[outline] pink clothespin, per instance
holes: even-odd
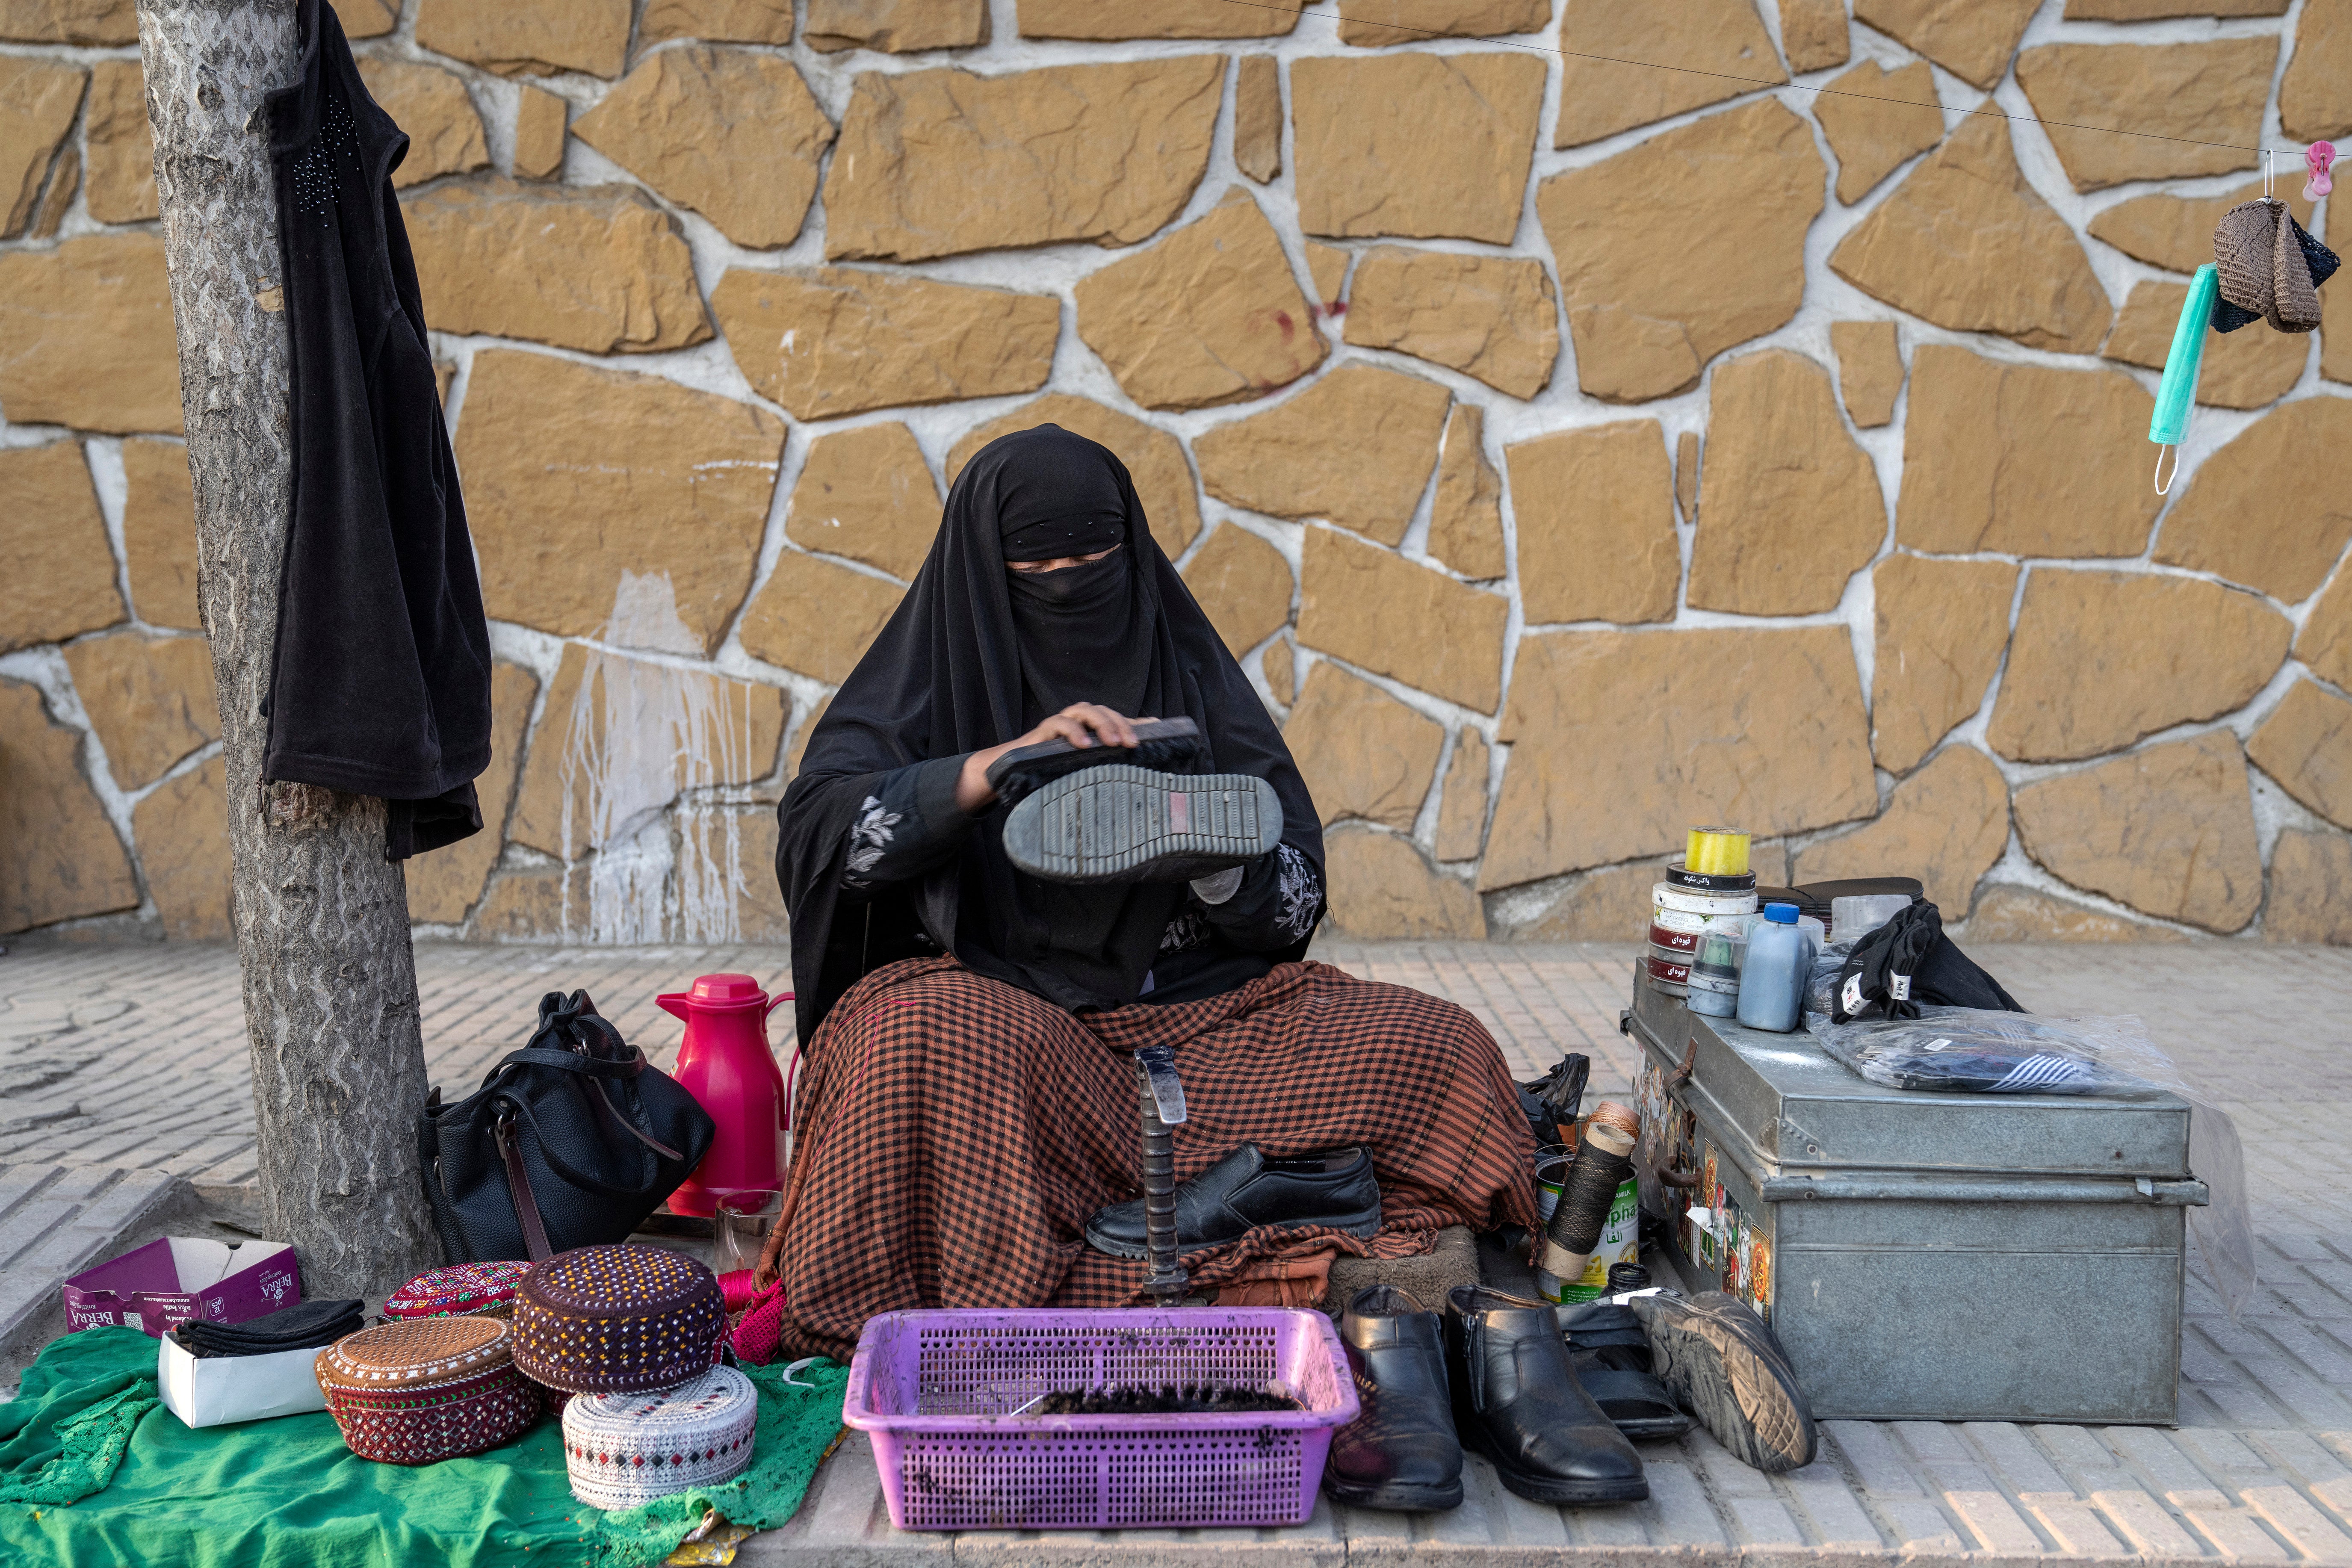
[[[2332,189],[2331,166],[2336,152],[2331,142],[2320,141],[2307,149],[2305,157],[2310,177],[2304,193],[2305,201],[2315,201],[2328,195]]]

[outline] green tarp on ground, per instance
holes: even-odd
[[[160,1405],[133,1416],[134,1406],[153,1396],[158,1342],[134,1329],[109,1328],[68,1335],[45,1348],[13,1402],[0,1405],[0,1496],[69,1496],[101,1478],[109,1442],[122,1450],[110,1481],[72,1503],[0,1502],[0,1563],[77,1568],[112,1563],[173,1564],[177,1568],[389,1568],[446,1563],[457,1568],[578,1563],[610,1568],[657,1563],[712,1506],[733,1522],[770,1529],[789,1521],[839,1427],[845,1369],[823,1364],[800,1373],[809,1388],[785,1385],[782,1367],[745,1368],[760,1392],[753,1466],[738,1480],[607,1515],[576,1501],[569,1492],[559,1424],[544,1419],[521,1439],[482,1455],[415,1468],[375,1463],[351,1455],[331,1416],[322,1412],[191,1432]]]

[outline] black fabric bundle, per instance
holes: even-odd
[[[1322,870],[1320,818],[1273,719],[1156,540],[1125,465],[1102,446],[1051,424],[1002,437],[982,448],[956,479],[931,552],[902,602],[825,710],[781,808],[777,868],[790,914],[799,1038],[811,1039],[829,1006],[862,974],[897,960],[949,950],[969,968],[1074,1009],[1135,1002],[1185,889],[1178,883],[1071,887],[1019,875],[1003,849],[1001,799],[954,858],[917,883],[845,910],[839,886],[851,831],[878,774],[920,762],[955,757],[1013,740],[1075,701],[1100,703],[1131,718],[1191,718],[1206,739],[1212,771],[1249,774],[1272,782],[1285,808],[1285,844]],[[1103,560],[1039,574],[1008,572],[1007,561],[1089,554],[1115,544]],[[1268,959],[1303,958],[1305,939]]]
[[[1590,1077],[1590,1058],[1581,1053],[1570,1052],[1541,1078],[1515,1085],[1521,1107],[1538,1147],[1564,1142],[1564,1131],[1573,1127],[1580,1112],[1580,1102]]]
[[[1922,1005],[1957,1006],[2021,1013],[2027,1010],[1943,933],[1938,908],[1923,898],[1856,942],[1839,974],[1832,1021],[1841,1025],[1864,1014],[1899,1019],[1917,1019]]]
[[[197,1359],[239,1357],[324,1347],[364,1327],[362,1300],[308,1300],[236,1325],[197,1321],[185,1321],[171,1331],[174,1340]]]

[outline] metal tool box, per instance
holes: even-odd
[[[1643,1209],[1670,1221],[1687,1279],[1745,1299],[1771,1321],[1820,1417],[2170,1424],[2175,1421],[2181,1336],[2186,1206],[2208,1201],[2189,1166],[2190,1105],[2166,1091],[2112,1097],[1916,1092],[1874,1085],[1830,1057],[1808,1034],[1773,1035],[1697,1015],[1638,974],[1625,1027],[1641,1047],[1636,1163]]]

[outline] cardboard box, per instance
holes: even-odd
[[[189,1427],[195,1428],[323,1410],[327,1405],[313,1366],[323,1347],[236,1357],[195,1357],[166,1333],[160,1342],[158,1373],[160,1391],[164,1405]]]
[[[62,1289],[68,1332],[106,1326],[136,1327],[159,1339],[173,1325],[194,1319],[223,1323],[241,1322],[296,1304],[301,1300],[297,1260],[291,1244],[257,1240],[233,1245],[203,1238],[165,1237],[68,1279]]]

